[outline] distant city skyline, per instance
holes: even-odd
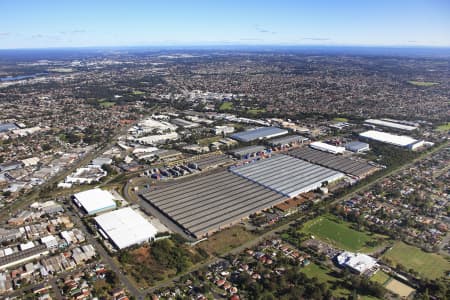
[[[347,46],[417,46],[450,47],[450,1],[440,0],[359,1],[355,0],[331,1],[320,0],[314,1],[208,1],[204,0],[192,1],[173,0],[169,1],[103,1],[51,1],[47,0],[33,1],[18,0],[0,2],[0,49],[70,47],[171,46],[189,45],[193,46],[212,45],[292,45]]]

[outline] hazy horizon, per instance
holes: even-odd
[[[338,2],[322,0],[312,2],[294,1],[207,1],[201,0],[193,2],[181,1],[164,2],[135,0],[124,3],[120,1],[99,1],[91,2],[84,0],[73,2],[65,1],[58,2],[44,0],[35,2],[27,1],[0,2],[0,9],[3,13],[0,23],[0,49],[88,47],[137,47],[184,46],[239,45],[324,46],[433,47],[450,47],[450,2],[438,0],[426,1],[415,0],[407,1],[392,1],[382,0],[374,2],[347,0]]]

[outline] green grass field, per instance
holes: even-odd
[[[339,278],[332,276],[331,270],[322,266],[318,265],[314,263],[312,263],[307,266],[301,269],[301,270],[307,277],[312,278],[316,277],[318,281],[327,284],[328,287],[331,287],[335,283],[342,282]],[[344,297],[345,298],[350,295],[350,291],[346,289],[338,287],[338,288],[332,291],[333,296],[340,298]]]
[[[247,111],[250,115],[255,116],[259,115],[259,114],[267,112],[265,111],[267,110],[263,108],[261,109],[250,109]]]
[[[416,247],[408,245],[402,242],[397,242],[392,249],[386,252],[383,257],[388,258],[395,264],[400,264],[404,266],[408,269],[412,268],[425,277],[432,279],[438,278],[445,275],[445,272],[450,271],[450,262],[440,255],[432,253],[427,253]]]
[[[415,81],[408,81],[408,83],[415,86],[424,87],[428,87],[438,85],[440,84],[436,82]]]
[[[107,101],[101,101],[103,102],[99,102],[100,106],[104,108],[108,108],[114,106],[115,104],[115,102]]]
[[[380,285],[384,285],[391,277],[383,271],[379,270],[375,275],[370,278],[371,281],[379,283]]]
[[[133,91],[132,94],[135,95],[141,95],[145,94],[145,92],[136,90],[137,91]]]
[[[336,117],[338,118],[333,118],[333,121],[338,122],[348,122],[348,119],[346,118],[340,117]]]
[[[334,245],[338,247],[349,251],[369,253],[375,249],[366,245],[367,242],[374,240],[382,236],[372,235],[368,233],[355,230],[350,227],[350,223],[339,220],[332,215],[319,217],[308,222],[303,226],[302,232],[312,235],[319,239]]]
[[[449,122],[445,124],[443,124],[438,126],[437,129],[438,131],[445,132],[450,131],[450,122]]]
[[[233,108],[233,103],[231,102],[224,102],[220,105],[219,110],[223,111],[230,110],[234,109]]]
[[[222,139],[222,136],[213,136],[215,137],[210,137],[197,140],[197,143],[200,145],[204,146],[208,146],[208,145],[221,139]]]

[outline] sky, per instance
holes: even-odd
[[[337,46],[341,45],[354,46],[425,46],[450,47],[450,0],[276,0],[136,0],[0,0],[0,49],[67,47],[124,46],[237,45],[326,45]]]

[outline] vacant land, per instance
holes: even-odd
[[[233,108],[233,103],[231,102],[224,102],[220,105],[219,110],[223,111],[230,110],[234,109]]]
[[[439,83],[435,82],[417,81],[408,81],[409,84],[411,84],[415,86],[424,87],[428,87],[432,86],[439,85]]]
[[[308,278],[317,278],[318,282],[324,283],[330,288],[333,286],[337,286],[337,288],[332,290],[333,296],[341,298],[346,298],[350,295],[350,291],[341,287],[342,280],[334,276],[333,275],[333,271],[329,269],[314,263],[312,263],[307,266],[301,269],[301,272],[305,274]]]
[[[443,124],[438,126],[437,129],[438,131],[445,132],[450,131],[450,122],[449,122],[445,124]]]
[[[137,284],[139,287],[146,288],[155,283],[172,277],[186,271],[191,267],[207,258],[207,254],[199,252],[184,244],[184,242],[178,238],[172,238],[170,239],[165,239],[154,242],[150,245],[143,245],[135,249],[125,250],[121,251],[118,256],[118,260],[122,265],[126,271]]]
[[[200,243],[197,247],[202,249],[206,251],[210,255],[220,255],[234,248],[235,248],[256,237],[256,236],[241,226],[234,226],[227,229],[221,231],[215,234],[206,241]]]
[[[199,145],[206,146],[210,145],[210,144],[219,140],[222,139],[222,136],[213,136],[215,137],[210,137],[197,140],[197,142]]]
[[[350,251],[369,252],[373,251],[378,245],[374,247],[370,246],[371,242],[375,244],[378,239],[382,239],[383,237],[365,232],[358,231],[351,228],[351,223],[342,221],[331,215],[319,217],[310,221],[305,224],[302,230],[303,232],[314,236],[337,247]]]
[[[395,265],[401,264],[408,269],[413,269],[423,276],[432,279],[438,278],[444,276],[445,272],[450,271],[450,262],[441,256],[433,253],[427,253],[416,247],[408,245],[402,242],[397,242],[390,250],[385,253],[384,258],[388,258]]]
[[[379,283],[380,285],[384,285],[391,277],[383,271],[379,270],[375,275],[370,278],[370,280]]]

